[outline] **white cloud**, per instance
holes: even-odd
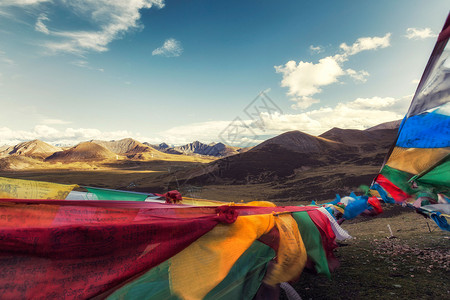
[[[319,46],[315,46],[311,45],[310,46],[309,48],[311,53],[315,54],[322,53],[324,51],[323,47]]]
[[[291,105],[291,108],[294,109],[305,109],[311,106],[312,105],[320,102],[320,100],[305,96],[304,96],[300,98],[293,98],[291,99],[295,101],[295,103]]]
[[[77,61],[72,61],[71,64],[76,66],[84,68],[88,67],[88,61],[84,60],[75,60]]]
[[[72,123],[70,121],[66,121],[59,119],[43,119],[41,122],[41,124],[52,125],[63,125]]]
[[[333,107],[323,107],[310,111],[297,114],[286,114],[274,113],[269,115],[266,111],[260,114],[261,120],[240,120],[236,122],[227,120],[202,122],[177,126],[156,134],[152,137],[145,137],[137,133],[124,130],[114,131],[104,131],[94,128],[66,128],[61,130],[49,125],[63,125],[67,122],[56,119],[45,119],[31,130],[13,130],[7,127],[0,127],[0,138],[1,144],[13,145],[25,141],[39,139],[49,143],[56,144],[72,145],[80,142],[94,139],[107,140],[117,140],[130,137],[142,142],[149,142],[155,144],[163,142],[176,145],[181,145],[197,140],[206,143],[222,141],[228,137],[228,133],[232,135],[236,133],[236,137],[231,144],[235,146],[254,145],[274,136],[290,130],[298,130],[314,135],[318,135],[334,127],[358,129],[365,129],[386,122],[401,119],[406,112],[413,95],[409,95],[398,99],[387,97],[358,98],[346,103],[340,103]],[[265,125],[261,129],[261,123]],[[230,127],[233,122],[234,126]]]
[[[385,48],[390,46],[390,39],[391,33],[387,33],[384,37],[363,37],[358,39],[355,43],[349,46],[345,43],[341,43],[340,47],[344,52],[344,56],[349,56],[354,55],[362,51],[373,50],[380,48]]]
[[[365,109],[379,109],[392,107],[398,100],[394,98],[390,97],[380,97],[374,96],[376,97],[368,98],[358,98],[353,101],[343,104],[340,103],[338,106],[340,106],[344,105],[349,108],[352,109],[358,109],[356,110]]]
[[[98,129],[88,128],[67,128],[63,130],[60,130],[50,126],[40,124],[42,125],[37,125],[31,130],[13,130],[7,127],[0,127],[0,140],[2,144],[13,145],[22,142],[37,139],[54,144],[63,144],[67,145],[76,144],[80,142],[94,139],[109,140],[116,140],[130,137],[135,138],[138,140],[143,140],[144,138],[138,134],[133,133],[125,130],[115,131],[102,131]]]
[[[172,38],[166,40],[162,46],[153,50],[152,55],[159,55],[167,57],[177,57],[181,55],[183,51],[183,49],[180,42]]]
[[[318,109],[298,114],[273,114],[269,117],[266,113],[262,113],[261,117],[268,131],[278,131],[279,133],[291,130],[300,130],[314,135],[318,135],[334,127],[349,129],[358,129],[362,130],[379,124],[385,122],[402,119],[407,110],[411,97],[411,95],[397,99],[390,97],[359,98],[347,103],[340,103],[333,107],[322,107]]]
[[[411,82],[412,84],[417,85],[420,83],[420,79],[413,79]]]
[[[82,55],[89,51],[102,52],[107,51],[110,42],[121,37],[130,30],[142,27],[139,21],[141,17],[140,9],[149,9],[155,6],[159,8],[164,7],[164,0],[80,0],[78,1],[64,1],[57,3],[72,11],[80,18],[79,22],[84,22],[89,26],[93,26],[97,29],[87,30],[75,30],[71,31],[54,29],[50,31],[43,21],[50,21],[50,16],[42,13],[37,19],[35,25],[35,29],[57,39],[45,42],[42,44],[52,53],[66,52],[78,55]],[[38,0],[18,0],[14,1],[8,1],[2,5],[30,5],[52,1]]]
[[[176,145],[189,143],[193,141],[198,140],[207,143],[219,140],[219,135],[230,123],[230,121],[208,121],[206,122],[201,122],[178,126],[173,127],[160,133],[161,140],[170,144],[176,144]]]
[[[325,57],[316,64],[309,62],[305,62],[301,61],[297,64],[296,62],[291,60],[284,65],[274,67],[277,73],[282,73],[283,77],[280,86],[289,88],[288,95],[291,96],[304,97],[311,96],[317,93],[321,92],[321,87],[337,82],[339,77],[345,74],[339,63],[332,57]]]
[[[40,15],[37,20],[35,26],[35,30],[39,32],[41,32],[48,35],[50,33],[47,27],[44,23],[43,21],[47,21],[50,19],[44,14],[40,14]]]
[[[370,74],[365,70],[358,71],[351,69],[344,70],[343,65],[349,57],[362,51],[373,50],[390,46],[390,38],[391,34],[387,33],[384,37],[367,37],[359,38],[355,43],[349,46],[343,42],[340,46],[342,53],[320,59],[318,63],[308,62],[301,61],[297,63],[292,60],[283,65],[274,67],[277,73],[281,73],[283,77],[280,85],[289,89],[287,95],[290,96],[292,101],[297,102],[293,107],[306,108],[314,103],[318,103],[317,99],[312,101],[312,96],[321,92],[323,87],[339,82],[341,76],[347,75],[358,81],[365,82]]]
[[[197,140],[205,143],[218,142],[222,142],[232,146],[242,146],[255,145],[264,141],[263,135],[268,134],[259,129],[259,125],[255,125],[250,129],[252,121],[248,120],[240,120],[243,122],[225,121],[212,121],[189,124],[182,126],[177,126],[165,131],[160,134],[160,141],[175,145],[183,145]],[[233,141],[230,142],[228,132],[232,137]],[[234,124],[233,128],[228,127],[233,123]]]
[[[409,39],[422,40],[420,39],[432,38],[437,37],[437,34],[433,33],[431,29],[429,28],[422,28],[424,29],[416,28],[407,28],[405,37]]]
[[[104,72],[104,69],[102,68],[95,68],[91,66],[90,66],[88,61],[84,60],[81,59],[81,60],[72,61],[71,64],[78,67],[83,68],[89,69],[90,70],[94,70],[102,72]]]
[[[384,97],[358,98],[352,101],[345,103],[340,103],[333,107],[324,107],[314,110],[297,114],[288,114],[274,113],[269,115],[267,112],[262,112],[259,117],[263,120],[241,120],[241,122],[232,122],[237,126],[232,128],[231,133],[237,136],[233,145],[237,146],[250,144],[254,145],[261,142],[266,139],[284,132],[294,130],[299,130],[314,135],[318,135],[334,127],[349,129],[358,129],[363,130],[381,123],[401,119],[405,114],[412,97],[412,94],[398,99],[390,97]],[[161,141],[165,141],[171,144],[183,144],[198,140],[205,142],[220,141],[224,131],[230,125],[231,121],[203,122],[174,127],[160,134]],[[265,125],[261,131],[261,123]]]
[[[346,72],[346,74],[353,78],[356,81],[362,82],[366,82],[367,80],[367,78],[370,74],[366,71],[362,70],[358,71],[356,71],[352,69],[347,69]]]

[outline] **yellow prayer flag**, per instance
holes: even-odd
[[[266,276],[264,280],[265,283],[273,286],[279,283],[294,280],[300,275],[306,263],[307,257],[306,249],[305,247],[299,231],[298,226],[294,218],[289,214],[282,214],[275,217],[275,222],[280,234],[280,241],[277,256],[277,260],[270,272]]]
[[[170,276],[170,283],[172,291],[183,299],[202,299],[217,285],[225,278],[232,267],[238,259],[250,246],[253,242],[264,234],[269,232],[274,227],[274,216],[270,214],[265,215],[239,216],[233,224],[219,224],[213,229],[181,252],[171,258],[171,265],[169,270]]]
[[[67,196],[77,185],[68,185],[60,184],[38,181],[15,179],[0,177],[0,198],[25,199],[65,199]]]

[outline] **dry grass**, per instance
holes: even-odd
[[[58,162],[44,162],[29,158],[19,157],[11,157],[15,167],[0,170],[0,176],[14,178],[44,181],[67,184],[75,184],[116,189],[136,189],[148,192],[162,192],[165,186],[163,182],[157,190],[153,190],[147,185],[154,186],[153,183],[162,181],[159,178],[169,173],[173,170],[190,167],[207,163],[215,159],[207,157],[197,156],[172,155],[171,159],[179,158],[179,160],[121,160],[111,160],[84,162],[72,162],[68,163]]]
[[[450,273],[448,268],[450,259],[450,234],[439,229],[432,221],[425,219],[410,209],[397,206],[388,206],[384,214],[377,217],[359,217],[342,225],[354,238],[343,243],[336,251],[336,255],[342,265],[332,275],[331,281],[326,278],[305,272],[297,283],[293,285],[303,299],[448,299],[450,295]],[[392,230],[395,238],[389,239],[390,233],[388,223]]]

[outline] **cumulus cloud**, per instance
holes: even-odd
[[[62,125],[69,124],[72,122],[59,119],[43,119],[41,122],[41,124],[52,125]]]
[[[311,106],[312,105],[320,102],[320,100],[305,96],[304,96],[300,98],[290,98],[296,102],[290,106],[293,109],[305,109]]]
[[[314,54],[322,53],[324,51],[323,47],[319,46],[315,46],[311,45],[310,46],[309,48],[311,53]]]
[[[379,124],[385,122],[401,119],[406,112],[412,95],[410,95],[397,99],[390,97],[359,98],[346,103],[340,103],[333,107],[322,107],[318,109],[298,114],[273,114],[269,117],[266,113],[262,113],[261,116],[267,129],[273,131],[283,132],[291,130],[300,130],[314,135],[318,135],[334,127],[349,129],[358,129],[363,130]]]
[[[93,128],[67,128],[62,130],[43,124],[35,126],[32,130],[14,130],[7,127],[0,127],[0,140],[2,144],[13,145],[22,142],[37,139],[53,144],[73,145],[80,142],[94,139],[107,140],[116,140],[130,137],[135,138],[138,140],[146,139],[140,135],[125,130],[113,131],[103,131]]]
[[[51,15],[40,14],[37,19],[35,25],[35,30],[46,34],[52,37],[52,41],[43,42],[43,46],[53,53],[65,52],[78,55],[82,55],[89,51],[100,52],[108,51],[108,45],[114,40],[120,38],[126,33],[133,29],[143,27],[139,22],[141,15],[140,10],[155,7],[160,8],[164,7],[164,0],[124,0],[120,1],[102,0],[91,0],[65,1],[57,2],[42,0],[8,0],[1,5],[8,6],[17,6],[36,5],[45,2],[54,3],[51,5],[58,5],[73,12],[79,19],[78,21],[94,28],[91,30],[61,30],[56,27],[51,30],[43,23],[51,21]]]
[[[325,107],[297,114],[290,114],[261,112],[259,117],[263,121],[258,120],[218,121],[202,122],[174,127],[161,134],[162,140],[172,144],[183,144],[197,140],[207,142],[227,140],[227,134],[235,135],[231,140],[235,141],[229,144],[236,146],[256,145],[266,139],[287,131],[298,130],[314,135],[318,135],[334,127],[363,130],[379,124],[403,118],[413,95],[409,95],[401,98],[385,97],[360,98],[344,103],[340,103],[333,107]],[[262,122],[264,128],[259,127]]]
[[[358,98],[353,101],[346,103],[345,106],[351,109],[379,109],[392,107],[398,100],[392,97],[380,97],[374,96],[376,97],[368,98]],[[341,104],[339,105],[343,105],[345,104]]]
[[[27,140],[39,139],[52,144],[74,145],[80,142],[94,139],[107,140],[117,140],[130,137],[142,142],[149,142],[155,144],[163,142],[176,145],[181,145],[197,140],[205,143],[216,142],[223,142],[235,146],[244,146],[255,145],[274,136],[290,130],[298,130],[314,135],[318,135],[334,127],[350,129],[366,129],[384,122],[402,119],[407,110],[413,95],[409,95],[401,98],[385,97],[358,98],[345,103],[340,103],[333,107],[323,107],[310,111],[297,114],[291,114],[260,112],[259,119],[247,120],[237,118],[231,121],[227,120],[201,122],[176,126],[158,133],[151,137],[146,137],[136,133],[124,130],[114,131],[104,131],[94,128],[66,128],[61,130],[51,125],[63,125],[67,122],[57,119],[45,119],[31,130],[13,130],[7,127],[0,127],[0,138],[1,144],[13,145]],[[263,123],[265,128],[260,128]]]
[[[349,46],[345,43],[341,43],[340,47],[344,52],[343,56],[349,56],[354,55],[360,52],[370,50],[374,50],[380,48],[385,48],[390,46],[390,39],[391,33],[387,33],[384,37],[365,37],[359,38],[356,42]]]
[[[361,82],[366,82],[367,80],[367,78],[370,74],[366,71],[364,70],[356,71],[352,69],[347,69],[346,72],[347,76],[348,75],[356,81]]]
[[[429,28],[422,28],[424,29],[416,28],[407,28],[405,37],[409,39],[422,40],[422,39],[431,38],[437,37],[437,34],[433,33],[433,31]]]
[[[264,136],[271,133],[261,131],[259,124],[251,127],[252,121],[250,120],[239,120],[237,123],[234,119],[233,121],[215,121],[201,122],[174,127],[161,133],[160,136],[161,141],[175,145],[181,145],[190,143],[196,140],[206,143],[217,142],[221,142],[233,146],[244,146],[255,145],[264,141]]]
[[[47,16],[45,14],[41,14],[38,18],[35,25],[35,30],[39,32],[41,32],[48,35],[50,32],[46,25],[45,26],[44,21],[48,21],[49,20]]]
[[[280,86],[289,88],[288,95],[291,96],[304,97],[313,95],[317,93],[321,92],[321,87],[337,82],[339,77],[345,74],[345,72],[335,58],[331,57],[322,58],[318,63],[305,62],[301,61],[297,63],[294,61],[288,61],[285,65],[275,66],[276,73],[282,73],[283,77]]]
[[[341,53],[332,56],[328,56],[319,60],[317,63],[300,61],[298,63],[292,60],[283,65],[275,66],[275,71],[282,74],[281,86],[288,88],[287,96],[290,96],[292,101],[296,102],[295,107],[302,108],[306,108],[319,101],[311,101],[313,95],[320,93],[323,87],[339,82],[339,78],[345,75],[349,76],[357,81],[365,82],[370,74],[365,70],[358,71],[351,69],[344,70],[343,65],[351,56],[363,51],[374,50],[390,46],[390,38],[391,34],[387,33],[384,37],[366,37],[360,38],[350,46],[345,43],[340,44]]]
[[[153,50],[152,55],[159,55],[167,57],[177,57],[181,55],[183,51],[183,49],[180,42],[172,38],[166,40],[162,46],[157,48]]]
[[[197,140],[207,143],[219,140],[219,134],[229,125],[230,121],[217,120],[219,121],[211,121],[194,123],[180,126],[176,126],[162,132],[160,134],[162,141],[172,144],[183,144]]]

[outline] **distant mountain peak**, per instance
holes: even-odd
[[[63,150],[59,147],[57,147],[44,142],[37,139],[34,140],[23,142],[16,145],[5,148],[1,151],[0,156],[16,155],[25,156],[44,159],[54,153]]]
[[[191,143],[179,146],[170,146],[165,143],[162,143],[158,145],[148,145],[159,151],[172,154],[198,155],[202,155],[218,157],[223,157],[238,154],[241,148],[237,147],[232,147],[224,144],[220,142],[218,143],[213,142],[208,144],[196,140]]]
[[[402,121],[401,119],[399,120],[398,120],[382,123],[378,125],[371,127],[367,129],[366,130],[366,131],[370,131],[384,129],[398,129]]]
[[[341,148],[346,148],[347,146],[335,141],[326,138],[314,136],[297,130],[286,132],[268,140],[256,146],[248,152],[261,150],[261,149],[270,145],[277,145],[288,150],[296,152],[305,153],[318,153],[327,152],[333,150],[337,150]]]
[[[46,158],[46,160],[55,161],[71,162],[82,161],[96,160],[115,159],[117,155],[105,147],[96,143],[92,142],[82,142],[77,145],[69,149],[55,153],[49,157]]]

